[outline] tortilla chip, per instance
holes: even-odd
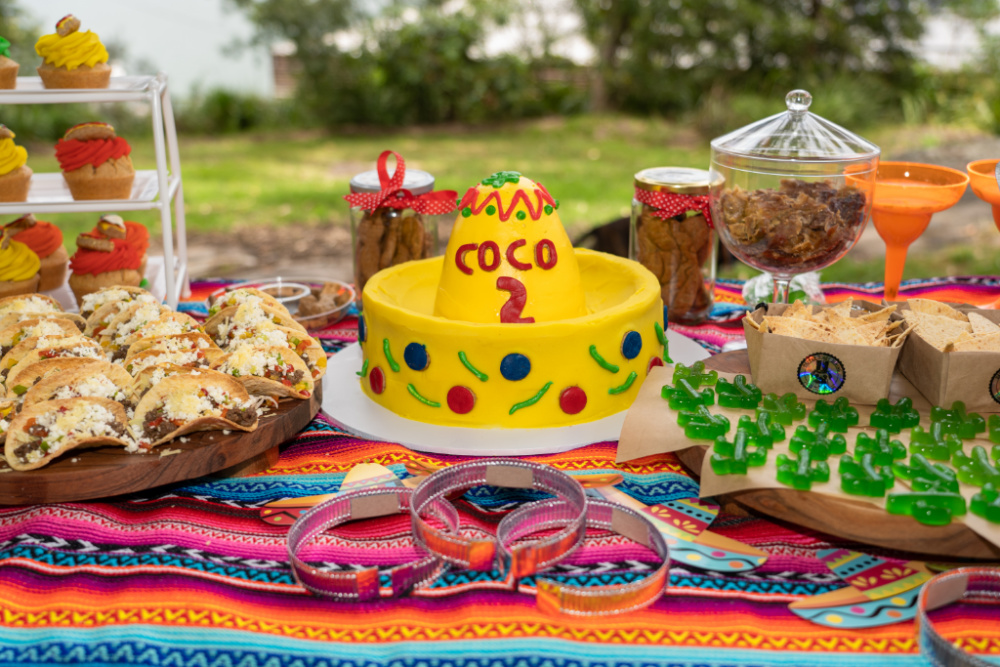
[[[952,351],[993,351],[995,352],[1000,351],[1000,331],[992,334],[973,336],[953,343]]]
[[[879,321],[883,322],[888,321],[892,313],[896,311],[897,307],[896,305],[891,305],[880,310],[857,316],[853,319],[864,322],[874,322]]]
[[[851,297],[829,308],[825,309],[828,313],[833,312],[846,317],[850,317],[853,306],[853,298]]]
[[[765,323],[771,333],[822,342],[836,343],[840,340],[836,333],[827,326],[818,324],[807,320],[781,317],[764,317]]]
[[[1000,333],[1000,326],[988,319],[978,313],[970,312],[968,315],[968,320],[971,325],[973,334],[989,334]]]
[[[914,312],[944,317],[963,322],[969,321],[966,315],[947,304],[929,299],[908,299],[909,310]]]
[[[943,350],[950,344],[959,339],[963,333],[971,333],[971,325],[967,322],[958,320],[944,316],[923,313],[918,311],[902,311],[904,317],[915,330],[916,334],[938,349]]]
[[[804,304],[801,300],[797,300],[787,308],[786,308],[781,317],[804,319],[811,319],[813,312],[812,306]]]

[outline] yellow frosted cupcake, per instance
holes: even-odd
[[[9,48],[11,43],[0,35],[0,89],[14,89],[16,86],[16,79],[19,68],[19,64],[10,58]]]
[[[74,15],[68,15],[56,23],[56,33],[42,36],[35,45],[36,52],[45,61],[37,69],[45,88],[108,88],[112,68],[107,63],[109,56],[98,36],[91,31],[79,32],[80,22]]]
[[[39,258],[26,244],[11,240],[9,233],[4,231],[0,245],[0,298],[11,296],[36,292],[40,278],[39,274],[40,264]]]
[[[15,134],[4,125],[0,125],[0,202],[21,202],[27,200],[30,180],[33,172],[30,168],[26,166],[27,153],[26,149],[14,143]]]

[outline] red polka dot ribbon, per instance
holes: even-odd
[[[378,157],[377,168],[381,190],[376,193],[351,193],[343,197],[352,205],[370,211],[384,207],[399,209],[411,209],[421,214],[436,215],[446,214],[455,211],[457,192],[447,190],[430,192],[415,196],[409,190],[402,187],[405,175],[405,161],[398,153],[386,150]],[[396,157],[396,167],[391,177],[388,172],[387,162],[390,155]]]
[[[714,229],[709,202],[709,197],[705,195],[688,195],[648,190],[635,188],[635,199],[656,209],[653,213],[654,216],[663,219],[668,219],[692,210],[700,212],[704,217],[709,227]]]

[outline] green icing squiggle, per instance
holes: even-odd
[[[420,402],[430,407],[438,408],[442,407],[440,403],[429,399],[421,395],[412,383],[407,385],[408,392]]]
[[[360,371],[355,374],[364,379],[367,376],[369,361],[368,359],[365,359],[362,367]]]
[[[481,381],[486,382],[488,379],[488,375],[477,369],[468,359],[464,351],[459,351],[458,356],[463,366]]]
[[[384,338],[383,341],[383,348],[384,354],[390,367],[392,371],[396,372],[400,372],[400,367],[392,355],[388,338]]]
[[[659,322],[654,322],[654,326],[657,339],[664,348],[663,360],[668,363],[674,363],[669,355],[669,345],[668,340],[663,328]]]
[[[545,384],[534,396],[524,401],[514,404],[509,411],[509,415],[513,415],[516,411],[526,407],[532,406],[540,400],[553,384],[551,381]]]
[[[616,395],[624,392],[628,390],[631,386],[637,377],[637,373],[633,370],[629,375],[626,380],[622,385],[608,389],[608,394]]]
[[[604,369],[613,373],[617,373],[620,369],[619,366],[612,364],[605,360],[598,352],[596,345],[591,345],[589,349],[590,354],[595,361]]]

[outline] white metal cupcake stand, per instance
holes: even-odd
[[[36,173],[32,176],[27,202],[0,203],[0,215],[49,214],[80,212],[107,213],[159,209],[162,231],[163,257],[149,257],[146,273],[151,292],[164,299],[170,307],[176,308],[179,298],[190,294],[188,278],[184,202],[175,123],[165,73],[152,76],[112,77],[108,89],[45,89],[39,77],[18,77],[15,90],[0,90],[0,104],[42,104],[139,102],[150,104],[156,166],[156,170],[137,170],[130,199],[79,201],[73,199],[61,173]],[[64,285],[55,295],[66,307],[77,308],[72,292]]]

